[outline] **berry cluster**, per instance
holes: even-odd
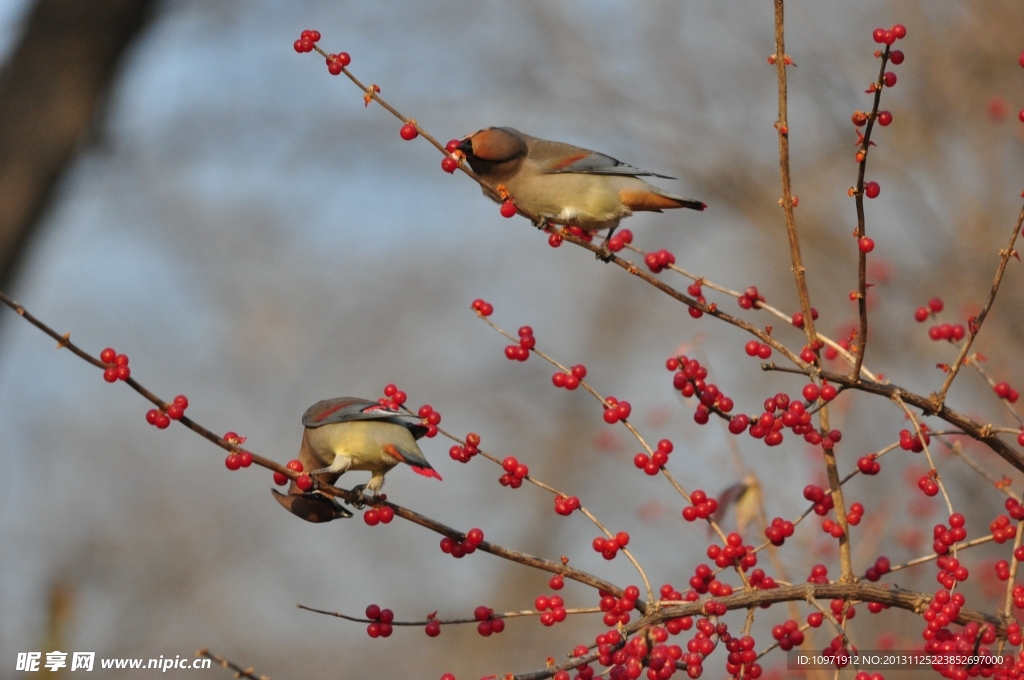
[[[452,459],[463,463],[468,463],[471,458],[479,453],[480,435],[470,431],[465,437],[465,446],[455,445],[450,448],[449,454]]]
[[[918,487],[926,496],[933,497],[939,493],[940,488],[936,480],[937,471],[932,470],[918,479]]]
[[[844,530],[840,524],[830,518],[828,518],[822,521],[822,530],[826,533],[837,539],[842,537],[844,534]]]
[[[631,413],[631,406],[629,402],[623,400],[621,401],[612,396],[606,396],[604,402],[604,410],[603,417],[605,422],[609,424],[613,424],[620,421],[625,421]]]
[[[758,568],[753,570],[748,576],[749,583],[755,588],[761,590],[770,590],[778,587],[778,585],[771,576],[767,576],[762,569]]]
[[[863,516],[864,508],[862,504],[858,502],[856,502],[851,505],[847,515],[847,520],[848,524],[855,526],[859,524]]]
[[[481,529],[474,528],[469,530],[461,541],[457,542],[453,539],[447,536],[441,539],[440,546],[443,553],[450,554],[457,559],[474,552],[484,539],[484,535]]]
[[[448,154],[441,162],[441,169],[450,174],[454,173],[459,166],[461,156],[459,155],[458,148],[461,142],[457,139],[452,139],[446,143],[445,148]]]
[[[612,252],[619,252],[627,245],[632,243],[633,237],[633,233],[628,228],[620,230],[608,240],[607,247]]]
[[[633,460],[635,467],[644,470],[645,473],[652,476],[657,474],[666,465],[674,447],[671,441],[667,439],[663,439],[658,442],[656,450],[649,456],[643,452],[638,453],[634,456]]]
[[[799,311],[793,314],[791,318],[791,322],[793,326],[799,329],[804,329],[804,317],[803,312]],[[812,321],[816,321],[819,317],[818,311],[812,306],[811,313]]]
[[[707,496],[703,490],[697,489],[690,494],[690,500],[691,505],[686,507],[682,511],[682,515],[685,520],[689,522],[693,522],[697,519],[708,519],[718,510],[718,503],[716,499]]]
[[[768,359],[772,354],[772,349],[769,345],[760,343],[756,340],[751,340],[746,343],[744,348],[746,355],[753,357],[758,357],[762,359]]]
[[[433,409],[432,405],[426,404],[418,408],[417,415],[424,420],[427,427],[426,437],[430,438],[435,437],[438,433],[438,426],[441,421],[441,414]]]
[[[599,591],[600,599],[599,607],[604,614],[603,621],[604,625],[612,627],[618,624],[625,625],[630,621],[630,613],[635,607],[636,602],[639,598],[640,592],[637,586],[631,585],[625,588],[621,598],[617,598],[613,595],[603,590]]]
[[[296,485],[303,491],[308,491],[313,485],[312,478],[307,474],[301,474],[305,470],[303,465],[298,459],[292,459],[286,464],[286,468],[300,474],[296,479]],[[273,478],[275,483],[280,486],[285,485],[288,481],[289,477],[283,473],[279,472],[274,472]]]
[[[931,440],[927,425],[923,423],[920,424],[920,436],[915,432],[905,429],[900,431],[899,436],[900,448],[915,453],[919,453],[924,450],[925,446],[930,444]]]
[[[820,445],[824,448],[830,448],[841,439],[841,431],[833,430],[823,437],[811,424],[811,413],[807,412],[805,403],[792,399],[785,393],[780,393],[765,400],[763,413],[755,419],[743,414],[738,414],[730,420],[729,431],[735,435],[747,430],[752,437],[762,439],[767,446],[777,446],[783,442],[782,430],[787,427],[797,434],[803,435],[805,441],[813,445]],[[827,402],[837,395],[837,389],[826,383],[819,387],[813,383],[805,386],[802,393],[809,406],[820,397]]]
[[[657,250],[646,254],[644,261],[648,268],[655,274],[659,273],[671,265],[674,265],[676,261],[674,255],[665,249]]]
[[[540,617],[540,621],[544,626],[549,627],[555,623],[564,621],[567,615],[563,600],[560,596],[556,595],[548,596],[540,595],[535,598],[535,609],[541,613]]]
[[[504,472],[499,479],[499,483],[503,486],[508,486],[514,489],[519,488],[522,484],[523,480],[527,478],[529,474],[528,466],[519,462],[514,456],[508,456],[502,462],[502,467]]]
[[[778,642],[780,648],[785,651],[789,651],[793,648],[802,644],[804,640],[804,634],[800,629],[797,621],[790,619],[781,624],[775,625],[772,629],[771,633],[773,638]]]
[[[1019,524],[1011,524],[1010,518],[1005,515],[1000,514],[990,523],[989,528],[995,543],[1001,544],[1015,537],[1019,528]]]
[[[556,513],[563,516],[567,516],[580,507],[580,502],[577,496],[571,496],[567,497],[562,495],[556,495],[554,502],[554,509]]]
[[[891,567],[890,560],[884,556],[879,556],[873,565],[866,570],[865,577],[868,581],[877,582],[884,575],[890,571]]]
[[[536,341],[531,326],[523,326],[517,331],[520,338],[518,345],[514,344],[508,345],[505,349],[505,354],[508,359],[523,362],[529,358],[529,351],[535,347]]]
[[[780,517],[776,517],[772,519],[770,526],[765,529],[765,537],[775,546],[782,546],[787,538],[792,536],[794,532],[794,524],[790,521],[784,520]]]
[[[557,371],[552,376],[552,382],[556,387],[563,388],[571,391],[576,389],[587,374],[587,369],[583,364],[578,364],[571,367],[570,372]]]
[[[166,405],[160,409],[150,409],[146,414],[146,419],[148,423],[160,429],[166,429],[172,420],[178,420],[182,418],[189,404],[188,399],[183,395],[179,395],[174,398],[172,403]]]
[[[332,75],[338,75],[342,73],[343,69],[351,63],[351,58],[349,54],[345,52],[341,52],[337,54],[329,54],[325,59],[328,71]]]
[[[372,621],[367,627],[367,633],[371,638],[388,637],[392,634],[393,630],[392,622],[394,619],[394,614],[392,610],[386,608],[382,610],[377,604],[370,604],[365,611],[366,617]]]
[[[687,287],[687,293],[696,299],[696,301],[702,305],[706,304],[706,299],[702,294],[702,288],[701,283],[697,281]],[[701,318],[704,312],[696,306],[688,306],[688,312],[692,318]]]
[[[476,299],[471,303],[471,308],[481,316],[485,317],[489,316],[493,313],[494,309],[492,305],[481,299]]]
[[[996,384],[993,388],[993,390],[1000,399],[1004,399],[1010,403],[1016,403],[1019,397],[1019,392],[1011,387],[1007,382],[1003,381]]]
[[[368,508],[364,513],[363,518],[365,523],[370,526],[375,526],[380,523],[387,524],[391,522],[395,515],[394,509],[386,505],[384,505],[379,508]]]
[[[935,579],[946,589],[951,589],[955,586],[957,582],[964,582],[969,576],[969,571],[966,566],[961,565],[958,559],[952,556],[940,556],[937,560],[938,571]]]
[[[104,380],[110,383],[116,382],[118,380],[128,380],[131,374],[128,355],[122,354],[118,354],[113,348],[107,347],[100,354],[100,360],[106,367],[103,374]]]
[[[733,409],[734,403],[731,398],[723,394],[715,384],[708,384],[704,381],[708,374],[706,367],[702,366],[696,359],[689,359],[685,356],[670,357],[666,362],[666,368],[670,371],[675,371],[673,378],[673,387],[687,398],[697,395],[699,402],[694,415],[694,421],[703,425],[709,421],[711,409],[715,409],[722,414],[727,414]]]
[[[492,634],[499,634],[504,630],[505,624],[503,619],[495,616],[492,608],[481,605],[475,608],[474,613],[474,618],[480,622],[477,627],[478,633],[482,636],[487,637]]]
[[[814,503],[814,512],[820,516],[825,516],[828,512],[834,508],[834,501],[831,494],[827,494],[822,487],[812,484],[806,486],[803,491],[803,495],[805,499]]]
[[[618,532],[614,537],[608,538],[601,536],[596,537],[592,542],[592,546],[595,551],[601,553],[606,560],[611,560],[615,558],[619,550],[626,547],[629,543],[630,537],[627,532]]]
[[[949,518],[948,523],[948,527],[944,524],[940,523],[935,525],[933,529],[933,549],[936,554],[943,555],[949,552],[950,547],[966,538],[967,534],[965,527],[965,519],[963,515],[959,513],[953,513]]]
[[[313,51],[316,42],[317,42],[321,39],[321,35],[319,31],[311,30],[305,30],[301,32],[299,39],[295,41],[294,46],[295,51],[299,53],[307,53]]]
[[[765,302],[764,296],[760,294],[756,286],[749,286],[744,291],[737,299],[739,306],[743,309],[749,309],[753,307],[760,307],[759,303]]]
[[[398,411],[407,400],[407,394],[403,391],[399,389],[393,384],[389,384],[384,387],[383,393],[385,397],[378,399],[379,403],[394,411]]]
[[[733,532],[726,536],[726,540],[724,548],[714,544],[709,545],[706,552],[709,559],[713,559],[718,567],[723,568],[731,566],[738,566],[745,571],[757,564],[757,556],[752,545],[743,545],[743,538],[739,533]]]
[[[869,476],[876,475],[880,472],[880,464],[877,460],[877,453],[873,453],[860,457],[857,462],[857,466],[861,473]]]
[[[830,609],[835,617],[842,623],[856,617],[856,610],[854,606],[847,601],[841,598],[837,598],[830,601]]]
[[[252,453],[244,450],[233,450],[225,459],[225,465],[228,469],[233,471],[243,467],[246,468],[250,467],[253,461],[253,457]],[[235,448],[246,441],[246,437],[239,435],[233,431],[229,431],[223,435],[222,439]],[[287,477],[285,481],[279,482],[279,485],[285,483]],[[275,482],[276,480],[276,475],[281,473],[275,473]]]

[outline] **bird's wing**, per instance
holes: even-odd
[[[409,415],[389,408],[377,402],[353,397],[342,397],[318,402],[312,406],[303,414],[302,421],[304,426],[313,428],[328,424],[351,422],[357,420],[385,420]],[[409,425],[403,421],[397,421],[403,425]]]
[[[677,178],[643,170],[606,155],[564,143],[544,140],[536,140],[531,145],[529,152],[530,159],[539,162],[548,174],[570,173],[608,175],[639,176],[651,176],[672,179]]]

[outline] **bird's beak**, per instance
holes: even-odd
[[[473,151],[472,144],[472,136],[468,136],[464,138],[456,148],[461,151],[466,155],[471,155]]]

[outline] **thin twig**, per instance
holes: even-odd
[[[197,657],[206,657],[217,663],[224,668],[229,668],[235,671],[235,678],[240,678],[244,677],[253,680],[270,680],[270,676],[262,675],[256,675],[254,667],[244,668],[234,663],[211,652],[206,647],[195,652]]]
[[[936,406],[943,405],[946,394],[967,356],[975,338],[979,331],[994,301],[1007,265],[1010,258],[1015,253],[1014,244],[1024,222],[1024,207],[1022,207],[1005,249],[1000,252],[1001,258],[986,302],[976,319],[969,320],[967,332],[967,338],[956,360],[950,370],[938,394],[932,396]]]

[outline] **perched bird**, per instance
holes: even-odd
[[[506,190],[517,206],[537,216],[541,222],[577,226],[585,230],[616,229],[621,219],[637,211],[660,212],[667,209],[685,208],[704,210],[707,204],[667,192],[639,178],[644,175],[672,179],[668,176],[642,170],[606,155],[564,143],[535,138],[508,127],[491,127],[471,134],[462,139],[458,147],[475,173],[498,190]]]
[[[400,463],[407,463],[417,474],[442,479],[426,459],[416,443],[428,430],[421,423],[404,420],[410,416],[373,401],[351,397],[343,397],[317,402],[303,414],[302,422],[305,427],[298,459],[311,476],[325,484],[333,484],[345,472],[351,470],[368,470],[373,474],[365,487],[377,494],[384,482],[384,474]],[[288,511],[312,522],[321,522],[352,515],[333,500],[318,492],[304,493],[293,482],[287,495],[275,493],[277,499]]]

